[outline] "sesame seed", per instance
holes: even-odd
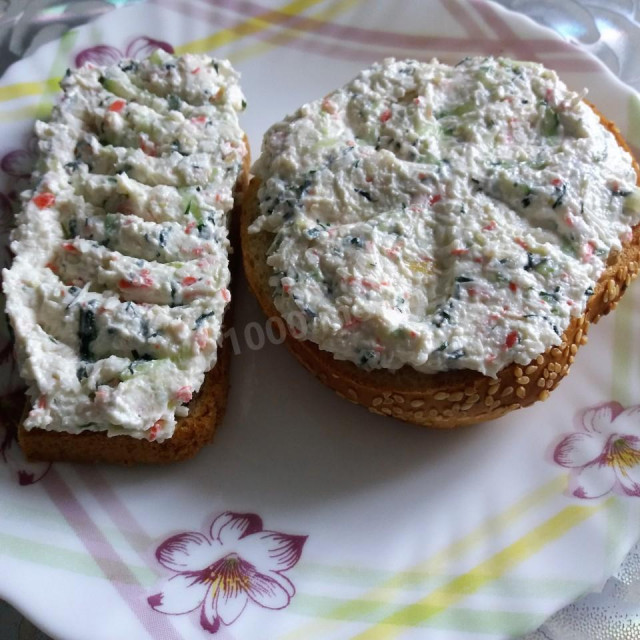
[[[442,391],[435,393],[434,399],[440,401],[445,400],[449,398],[449,393]]]
[[[540,401],[545,401],[550,396],[549,391],[545,390],[542,390],[538,396],[538,397]]]
[[[523,375],[523,371],[522,368],[518,367],[515,367],[514,372],[514,377],[517,378],[521,377]]]
[[[413,408],[420,408],[424,406],[424,401],[422,400],[413,400],[410,402],[410,406]]]
[[[393,400],[398,404],[403,404],[405,401],[404,397],[398,394],[394,394],[393,396]]]
[[[383,401],[382,397],[375,397],[372,401],[372,406],[377,407],[381,405]]]
[[[570,348],[570,351],[571,355],[575,355],[577,352],[578,348],[576,344],[572,344]]]
[[[530,382],[530,378],[527,376],[520,376],[522,377],[518,377],[516,381],[519,385],[526,385]]]
[[[526,391],[525,387],[521,386],[519,386],[516,390],[516,396],[522,399],[523,398],[526,396]]]
[[[457,392],[450,394],[449,398],[452,402],[456,402],[462,400],[464,396],[463,392]]]
[[[537,386],[542,388],[543,387],[545,386],[545,382],[544,378],[539,378],[537,381]]]
[[[501,394],[501,397],[504,397],[509,395],[513,393],[514,390],[512,386],[507,386],[509,387],[504,388]]]
[[[432,408],[428,412],[428,416],[432,418],[436,418],[439,415],[437,410]]]
[[[528,375],[538,370],[538,366],[534,365],[529,365],[525,370],[525,374]]]

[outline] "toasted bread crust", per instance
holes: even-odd
[[[171,438],[162,442],[152,442],[123,435],[108,437],[105,432],[83,432],[76,434],[35,429],[27,430],[21,424],[18,430],[18,441],[28,460],[37,460],[120,464],[127,465],[146,463],[167,463],[191,458],[206,444],[212,440],[216,429],[222,420],[226,410],[231,349],[227,339],[219,349],[216,366],[206,374],[203,386],[189,404],[189,415],[178,420],[175,431]]]
[[[631,239],[620,252],[611,254],[606,268],[595,287],[584,314],[572,320],[562,337],[562,344],[548,349],[526,365],[513,364],[503,368],[494,379],[472,370],[460,370],[431,374],[421,373],[406,365],[397,371],[382,370],[364,371],[351,362],[338,360],[312,342],[299,340],[287,333],[286,344],[299,361],[322,382],[350,401],[367,407],[370,411],[420,425],[438,428],[451,428],[493,419],[546,398],[568,372],[579,347],[586,343],[588,327],[613,309],[633,278],[637,275],[640,258],[640,224],[633,228]],[[245,272],[251,288],[264,312],[270,317],[279,315],[272,299],[269,281],[271,270],[266,263],[266,257],[273,235],[266,232],[250,235],[248,228],[258,214],[257,192],[260,182],[254,177],[249,186],[241,216],[241,239]],[[631,154],[631,150],[614,123],[607,120],[594,106],[590,105],[606,128],[612,133],[621,147]],[[640,185],[640,168],[634,158],[633,165]]]
[[[100,462],[125,465],[175,462],[191,458],[206,444],[212,440],[216,429],[223,419],[226,410],[231,356],[231,348],[227,337],[219,347],[216,365],[206,375],[201,389],[190,402],[188,416],[178,419],[173,436],[162,442],[153,442],[124,435],[110,437],[104,432],[84,432],[78,433],[54,432],[36,428],[27,431],[21,423],[18,429],[18,441],[27,459],[33,461],[60,461],[94,463]],[[230,218],[229,234],[232,247],[239,247],[239,223],[242,199],[247,190],[250,164],[249,144],[245,135],[247,153],[243,162],[243,168],[235,187],[235,204]],[[230,264],[232,280],[236,278],[239,260],[237,254],[230,253]],[[227,307],[222,332],[232,324],[233,303]]]

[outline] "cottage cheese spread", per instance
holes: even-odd
[[[89,430],[161,441],[173,434],[177,415],[186,415],[186,404],[202,384],[205,372],[214,366],[224,310],[229,298],[227,214],[233,205],[233,191],[247,151],[236,114],[246,106],[230,63],[192,55],[176,58],[159,50],[142,62],[127,60],[108,68],[88,66],[67,74],[62,82],[64,94],[50,121],[35,124],[41,153],[32,191],[22,194],[24,205],[11,241],[16,260],[3,274],[8,313],[13,324],[21,369],[34,404],[24,426],[73,432]]]
[[[567,89],[554,72],[536,64],[489,58],[468,58],[456,66],[389,59],[366,70],[344,87],[302,108],[268,130],[254,172],[260,178],[259,215],[249,231],[276,233],[267,262],[273,269],[274,304],[296,333],[343,359],[367,369],[409,366],[426,373],[468,368],[493,376],[508,363],[526,363],[559,342],[572,317],[581,314],[611,251],[619,248],[640,216],[640,193],[630,158],[579,95]]]

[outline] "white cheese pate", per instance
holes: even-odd
[[[33,406],[23,426],[76,433],[85,429],[161,441],[173,435],[177,416],[187,415],[186,404],[202,385],[205,373],[215,365],[225,305],[230,301],[228,256],[227,215],[234,203],[233,193],[247,150],[236,114],[246,106],[235,72],[229,63],[191,54],[177,58],[159,50],[143,61],[124,60],[109,68],[88,65],[65,76],[62,82],[63,95],[49,122],[35,123],[40,153],[32,190],[22,194],[23,206],[12,237],[13,265],[2,273],[8,313],[14,330],[21,374],[28,383]]]
[[[254,172],[260,179],[259,214],[249,231],[276,233],[268,258],[275,305],[294,332],[342,360],[352,361],[364,369],[412,367],[426,373],[468,368],[492,376],[511,362],[526,364],[552,345],[559,344],[572,316],[581,315],[611,251],[619,248],[640,218],[640,196],[631,159],[583,99],[584,95],[569,91],[554,72],[538,64],[491,58],[467,58],[454,67],[439,63],[389,59],[366,70],[342,88],[302,108],[268,130]]]

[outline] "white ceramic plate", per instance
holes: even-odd
[[[0,467],[0,593],[51,636],[66,640],[217,638],[244,640],[358,640],[500,638],[517,636],[536,627],[554,611],[609,577],[640,533],[640,455],[636,455],[640,424],[637,414],[640,357],[628,348],[638,327],[639,288],[633,286],[615,314],[592,329],[590,343],[579,352],[571,375],[547,401],[488,424],[446,433],[418,429],[374,415],[337,397],[305,372],[280,345],[272,344],[258,306],[240,283],[229,411],[214,443],[192,461],[170,467],[126,469],[62,465],[26,465],[12,441],[5,436]],[[538,60],[557,70],[572,88],[590,87],[589,98],[640,148],[640,101],[594,59],[527,20],[484,2],[368,2],[364,0],[214,0],[205,4],[162,0],[118,10],[48,46],[10,68],[0,85],[1,233],[7,239],[10,192],[22,187],[30,158],[29,133],[35,116],[47,113],[55,92],[55,78],[84,56],[142,55],[156,39],[180,51],[205,51],[230,59],[242,73],[249,106],[243,121],[256,156],[263,130],[286,113],[342,84],[369,62],[388,56],[456,61],[465,55],[489,53]],[[3,391],[17,384],[6,340],[2,336]],[[212,576],[237,589],[212,600]],[[615,440],[608,463],[586,464]],[[572,469],[558,463],[587,465]]]

